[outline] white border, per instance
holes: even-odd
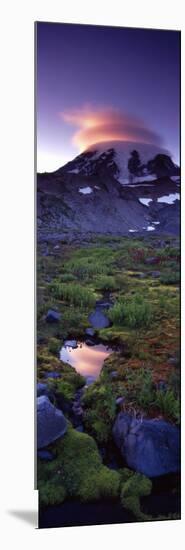
[[[33,337],[34,315],[33,307],[34,299],[33,272],[34,254],[34,224],[33,219],[34,205],[33,182],[33,121],[34,117],[33,104],[33,35],[34,31],[33,22],[37,20],[158,28],[182,29],[183,12],[180,0],[174,3],[158,0],[151,2],[140,0],[125,2],[116,0],[109,6],[107,0],[94,0],[91,4],[85,0],[63,2],[54,0],[33,0],[29,3],[21,0],[3,2],[1,18],[1,107],[2,111],[1,122],[2,134],[1,155],[1,239],[3,251],[1,255],[1,313],[2,329],[1,348],[3,355],[1,362],[1,415],[2,425],[0,434],[1,442],[1,482],[0,486],[1,520],[1,536],[4,535],[5,547],[9,548],[16,544],[22,550],[26,545],[36,548],[43,544],[46,549],[59,542],[69,547],[94,549],[94,545],[111,549],[115,544],[131,548],[156,550],[157,546],[172,549],[176,546],[181,547],[180,542],[184,525],[184,519],[180,521],[93,527],[35,530],[32,525],[18,517],[19,511],[24,510],[28,520],[30,510],[36,509],[37,501],[37,493],[33,491],[34,470],[33,465],[33,360],[34,354]],[[182,297],[184,302],[184,291]]]

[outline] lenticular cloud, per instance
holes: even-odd
[[[81,109],[76,109],[60,113],[62,119],[71,124],[78,127],[78,131],[74,132],[73,140],[74,144],[78,146],[80,150],[84,150],[92,144],[102,142],[114,140],[129,141],[160,145],[161,141],[160,137],[154,132],[146,126],[144,122],[136,117],[110,108],[104,109],[94,109],[90,107],[86,107]]]

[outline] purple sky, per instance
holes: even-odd
[[[37,101],[38,171],[48,171],[56,169],[75,156],[91,143],[107,139],[129,139],[136,136],[141,140],[153,139],[149,137],[154,135],[154,141],[160,143],[171,152],[174,161],[179,163],[179,109],[180,65],[180,32],[102,27],[80,25],[45,23],[37,23]]]

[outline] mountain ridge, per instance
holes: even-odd
[[[107,143],[99,145],[98,150],[94,151],[94,146],[79,155],[69,163],[54,172],[38,174],[37,180],[38,210],[38,239],[45,239],[62,238],[73,239],[78,234],[82,239],[84,235],[91,234],[133,235],[133,233],[145,235],[150,232],[178,234],[179,230],[180,169],[173,162],[170,156],[164,150],[157,146],[147,147],[149,155],[146,155],[146,145],[132,142],[122,145],[122,150],[126,156],[120,166],[120,150],[118,144],[116,150]],[[128,154],[135,150],[140,154],[139,164],[137,154],[134,159],[133,166],[138,173],[125,175],[125,167],[128,162]],[[156,152],[154,158],[150,158],[151,151]],[[154,172],[162,172],[161,177]],[[126,183],[122,183],[122,179],[126,178]],[[145,147],[145,154],[140,153]],[[138,148],[132,150],[133,145]],[[146,165],[148,170],[146,174]]]

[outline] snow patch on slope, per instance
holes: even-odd
[[[153,181],[157,178],[154,175],[145,174],[141,176],[132,178],[132,183],[130,180],[130,174],[128,170],[128,161],[133,150],[137,150],[140,156],[141,164],[146,164],[150,160],[154,158],[158,154],[165,154],[169,155],[169,151],[158,146],[151,144],[135,142],[125,141],[113,141],[111,142],[104,142],[92,145],[84,152],[94,151],[94,154],[88,162],[89,163],[93,160],[98,159],[101,155],[101,157],[106,159],[106,155],[110,155],[110,150],[113,149],[114,151],[114,161],[116,164],[118,169],[118,173],[116,174],[116,178],[121,184],[136,183],[147,181]]]
[[[92,188],[88,186],[87,187],[79,188],[79,193],[81,193],[85,195],[85,194],[89,194],[93,192]]]
[[[139,198],[139,202],[144,205],[148,207],[149,207],[149,203],[152,202],[152,199],[148,198]]]
[[[178,193],[171,193],[171,194],[159,197],[157,200],[158,203],[160,203],[173,204],[176,200],[180,200],[180,194]]]

